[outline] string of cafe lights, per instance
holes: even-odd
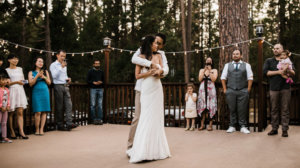
[[[225,48],[234,46],[237,47],[242,44],[246,43],[250,44],[254,41],[261,40],[267,44],[271,47],[275,46],[274,45],[267,41],[265,41],[263,37],[257,37],[259,38],[255,38],[226,45],[208,48],[198,49],[196,49],[188,51],[181,51],[169,52],[165,52],[165,54],[169,54],[175,56],[179,54],[185,54],[185,55],[189,53],[197,53],[207,51],[212,52],[212,50],[219,49],[220,49],[224,50]],[[8,40],[0,39],[0,43],[1,47],[5,45],[13,45],[16,49],[20,47],[21,48],[27,49],[30,52],[37,52],[41,54],[45,53],[49,53],[53,56],[54,56],[56,52],[54,51],[50,51],[34,48],[26,46],[9,41]],[[93,55],[100,52],[102,53],[107,49],[101,49],[92,51],[84,52],[68,52],[65,54],[73,56],[78,55],[84,56],[87,55]],[[128,53],[132,54],[136,51],[132,50],[124,49],[112,47],[109,48],[113,51],[126,52],[130,52]],[[300,56],[300,54],[294,53],[291,54],[293,55]]]

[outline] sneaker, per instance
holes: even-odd
[[[240,130],[240,132],[244,133],[245,134],[250,134],[250,132],[246,127],[242,127]]]
[[[5,143],[12,143],[12,140],[8,139],[9,138],[5,138],[0,142]]]
[[[227,130],[226,132],[228,133],[232,133],[236,131],[235,127],[230,126]]]

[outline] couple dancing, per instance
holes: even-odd
[[[155,36],[146,36],[143,40],[141,48],[133,55],[132,62],[136,64],[135,75],[137,80],[135,88],[136,92],[135,105],[135,115],[130,129],[128,141],[128,149],[126,152],[130,159],[129,163],[135,163],[147,160],[153,160],[164,159],[171,156],[164,128],[164,109],[163,88],[160,79],[161,78],[167,75],[169,70],[166,57],[163,51],[157,51],[162,48],[165,43],[166,38],[165,35],[159,33]]]

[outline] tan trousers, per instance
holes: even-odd
[[[133,143],[136,130],[140,116],[141,108],[140,95],[140,91],[136,91],[135,96],[135,114],[131,124],[128,140],[128,143],[127,148],[130,149],[132,147]]]

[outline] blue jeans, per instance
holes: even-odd
[[[103,119],[102,101],[103,99],[103,88],[91,88],[90,91],[90,99],[91,117],[92,121],[98,121]],[[97,108],[98,106],[97,110],[97,114],[96,111],[96,104],[98,105]]]

